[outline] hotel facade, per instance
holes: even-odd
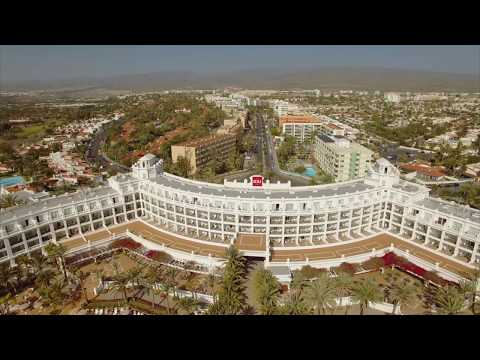
[[[40,250],[49,242],[62,243],[72,252],[94,246],[97,240],[108,241],[122,229],[130,236],[152,248],[191,258],[199,262],[221,263],[222,253],[231,244],[238,245],[245,255],[264,258],[266,266],[295,268],[307,264],[320,267],[327,267],[346,261],[362,261],[383,251],[380,240],[366,245],[373,238],[383,236],[402,242],[399,249],[414,249],[417,254],[428,253],[426,262],[434,269],[445,263],[445,272],[453,274],[452,268],[470,269],[480,261],[480,211],[429,197],[429,188],[399,179],[399,171],[385,159],[378,160],[369,170],[365,178],[338,183],[315,186],[292,187],[290,183],[250,182],[227,182],[222,185],[189,180],[164,172],[162,161],[149,153],[132,166],[132,172],[111,177],[107,186],[43,200],[36,203],[6,210],[0,213],[0,262],[9,262],[14,266],[16,256]],[[255,246],[242,248],[248,239],[259,240]],[[395,246],[392,239],[388,246]],[[135,225],[135,231],[127,227]]]

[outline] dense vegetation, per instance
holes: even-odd
[[[132,107],[125,112],[126,122],[116,124],[107,130],[107,139],[105,149],[106,154],[111,158],[129,166],[139,157],[131,156],[131,152],[136,151],[153,153],[167,161],[171,159],[170,147],[175,144],[208,135],[213,129],[222,125],[226,115],[223,111],[193,96],[183,95],[154,95],[142,103]],[[189,112],[174,112],[183,109],[191,110]]]

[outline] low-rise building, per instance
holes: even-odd
[[[415,173],[414,177],[424,181],[441,181],[446,175],[444,167],[437,167],[431,166],[427,164],[417,163],[405,163],[398,166],[403,170],[409,173]]]

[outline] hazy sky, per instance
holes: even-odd
[[[0,82],[4,82],[89,77],[107,77],[115,75],[175,70],[199,72],[227,71],[273,67],[293,67],[300,68],[330,66],[376,66],[389,68],[416,69],[445,72],[478,74],[480,65],[480,46],[233,46],[100,46],[4,46],[0,46]]]

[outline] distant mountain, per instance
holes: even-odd
[[[141,74],[124,75],[100,79],[77,79],[17,84],[2,84],[1,88],[5,90],[56,90],[95,88],[116,90],[150,91],[172,89],[202,89],[221,88],[230,86],[251,89],[357,89],[391,91],[453,91],[480,92],[480,78],[475,75],[378,68],[324,67],[313,69],[262,69],[235,71],[225,73],[203,74],[176,71]]]

